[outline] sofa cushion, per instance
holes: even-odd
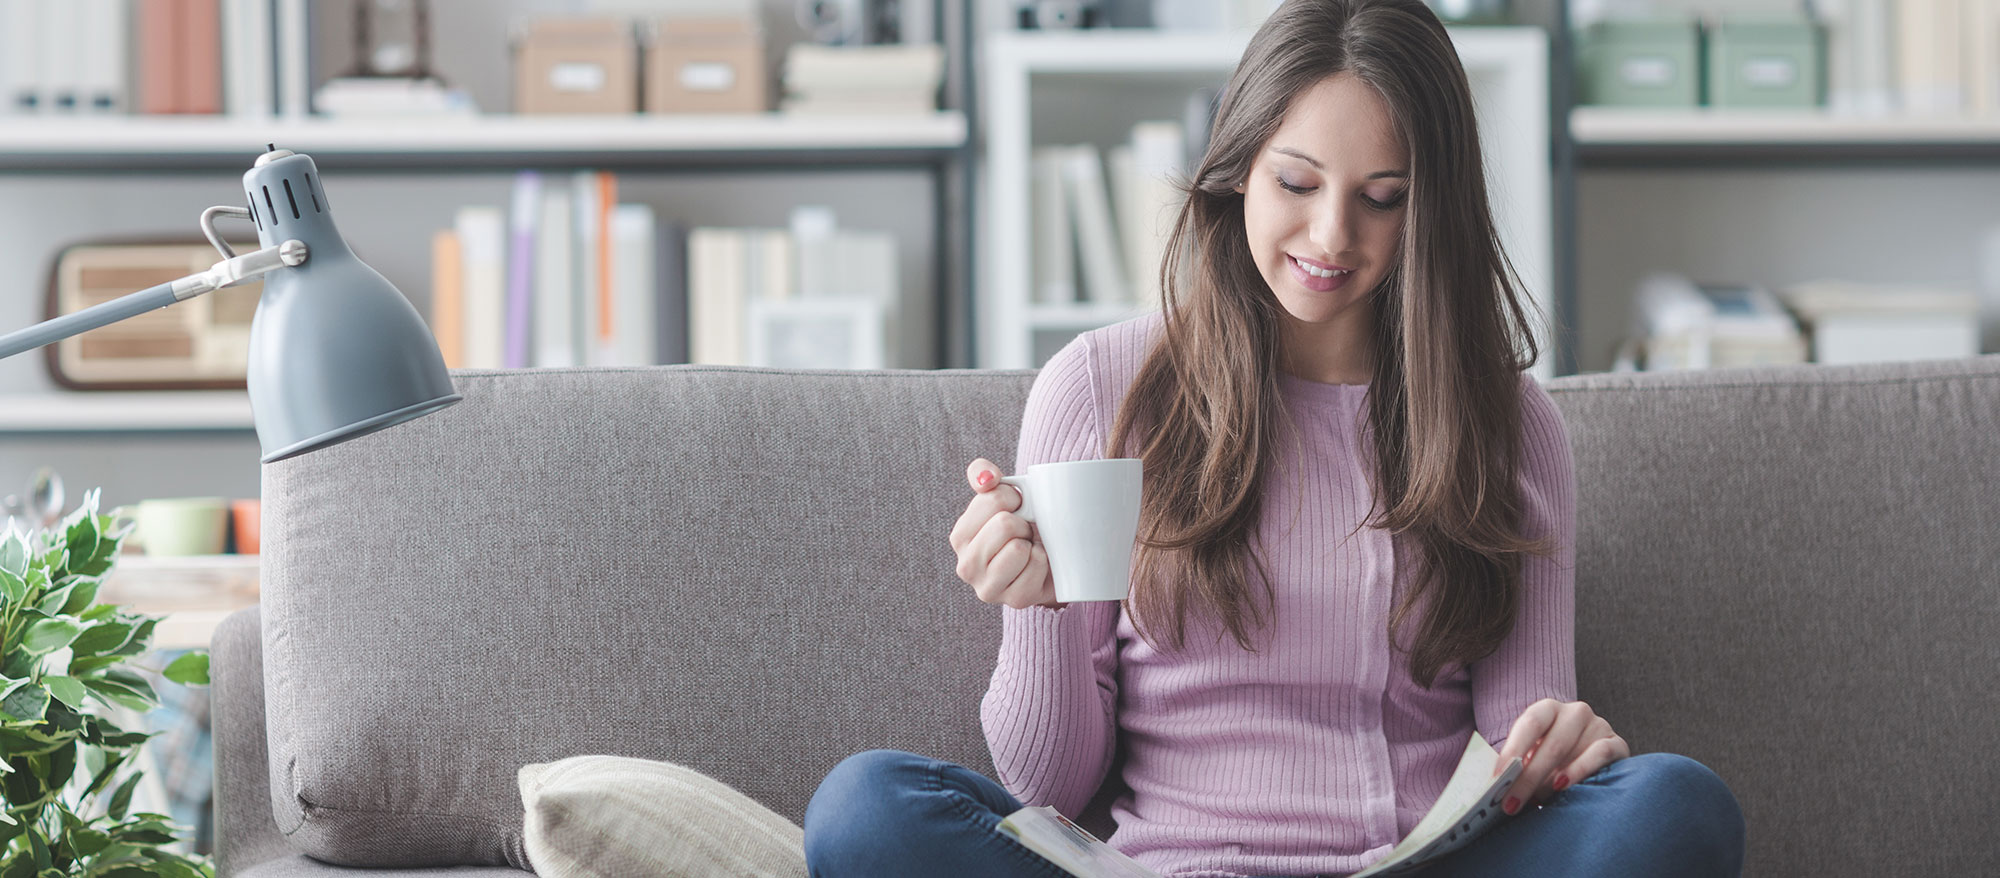
[[[464,403],[404,425],[264,467],[264,647],[273,815],[295,849],[328,862],[361,866],[475,864],[526,867],[518,768],[585,752],[661,760],[695,767],[798,822],[817,781],[849,754],[883,746],[931,754],[991,773],[976,710],[998,647],[999,615],[956,578],[947,533],[970,495],[962,474],[973,456],[1011,462],[1032,371],[793,372],[745,367],[676,367],[454,371]]]
[[[600,755],[584,755],[522,767],[518,784],[525,808],[525,846],[535,872],[545,878],[625,878],[630,875],[663,878],[807,878],[802,828],[732,788],[687,767],[659,761]]]

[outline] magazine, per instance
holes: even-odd
[[[1500,805],[1507,788],[1517,779],[1523,767],[1519,756],[1511,759],[1505,771],[1495,778],[1493,773],[1499,754],[1474,730],[1456,770],[1432,808],[1386,857],[1350,878],[1409,873],[1471,842],[1506,815]],[[1163,878],[1090,834],[1051,807],[1026,807],[1005,817],[996,829],[1078,878]]]

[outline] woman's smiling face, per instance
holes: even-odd
[[[1287,313],[1301,323],[1356,328],[1367,311],[1365,298],[1393,267],[1399,255],[1408,186],[1407,152],[1380,95],[1351,73],[1341,72],[1303,91],[1293,100],[1278,129],[1255,159],[1248,180],[1241,184],[1247,239],[1261,274]],[[1327,337],[1305,326],[1307,337]]]

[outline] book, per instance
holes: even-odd
[[[513,369],[529,367],[531,360],[532,324],[536,316],[533,304],[537,276],[534,258],[537,254],[536,242],[543,205],[541,175],[533,170],[517,172],[510,207],[506,307],[504,322],[505,341],[502,367]]]
[[[447,369],[465,368],[464,342],[463,289],[462,279],[464,268],[460,240],[455,228],[436,230],[432,240],[432,262],[433,274],[430,325]]]
[[[1501,804],[1507,788],[1519,777],[1523,766],[1520,757],[1510,759],[1504,771],[1494,776],[1500,757],[1475,729],[1450,780],[1431,809],[1385,857],[1349,878],[1408,873],[1467,845],[1506,816]],[[1037,805],[1006,815],[996,829],[1077,878],[1162,878],[1158,874],[1086,832],[1052,808]]]
[[[1082,270],[1084,300],[1095,304],[1128,304],[1134,301],[1128,285],[1119,236],[1114,226],[1111,204],[1099,149],[1093,144],[1079,144],[1066,148],[1062,168],[1071,220],[1076,234],[1076,251]]]

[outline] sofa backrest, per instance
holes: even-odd
[[[876,747],[906,748],[992,772],[976,717],[998,644],[999,616],[956,578],[946,535],[970,494],[962,473],[974,456],[1010,465],[1032,371],[826,372],[680,366],[453,372],[464,402],[428,418],[265,467],[264,666],[274,818],[298,851],[345,865],[525,864],[515,772],[520,765],[590,752],[669,760],[698,768],[798,820],[818,780],[845,755]],[[1578,664],[1581,692],[1640,752],[1675,751],[1706,762],[1734,787],[1750,822],[1751,874],[1981,873],[1999,856],[1975,821],[2000,779],[1984,745],[1997,725],[2000,536],[2000,357],[1938,364],[1562,378],[1549,384],[1570,428],[1578,475]]]
[[[272,799],[278,824],[299,851],[342,865],[525,864],[518,766],[589,752],[676,761],[709,773],[797,821],[819,779],[847,754],[884,746],[934,754],[991,773],[976,710],[998,648],[999,614],[957,579],[947,533],[971,494],[962,473],[977,455],[1010,465],[1032,372],[790,372],[725,366],[453,372],[463,402],[424,419],[265,467],[264,631]]]

